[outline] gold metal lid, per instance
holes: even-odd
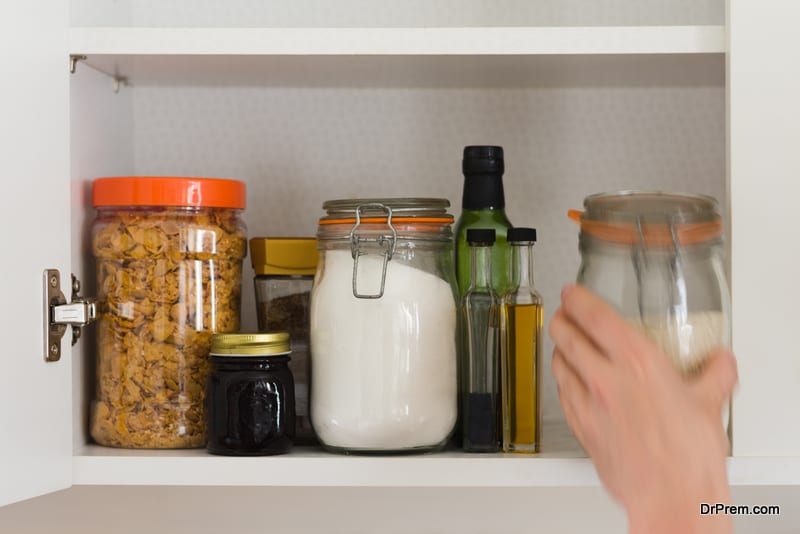
[[[250,239],[250,253],[252,265],[257,275],[308,275],[312,276],[315,274],[318,260],[317,240],[313,238],[286,238],[258,237]]]
[[[270,332],[266,333],[229,333],[213,334],[210,355],[229,356],[265,356],[284,355],[290,353],[290,337],[288,332]]]

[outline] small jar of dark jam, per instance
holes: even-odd
[[[246,334],[238,333],[213,335],[211,351],[211,370],[207,387],[208,451],[214,454],[244,456],[269,455],[287,453],[291,448],[295,432],[295,398],[293,377],[288,367],[290,356],[289,334],[284,332]]]

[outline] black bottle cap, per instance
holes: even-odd
[[[537,233],[536,228],[516,227],[508,230],[507,235],[507,239],[509,243],[518,242],[537,242]]]
[[[462,168],[465,178],[462,201],[462,209],[472,210],[491,209],[501,209],[505,208],[504,192],[502,178],[504,170],[504,163],[503,148],[498,146],[465,146],[463,154]]]
[[[467,242],[471,244],[478,243],[492,245],[496,242],[496,231],[493,229],[468,229],[466,234]]]
[[[498,174],[502,175],[504,171],[504,161],[503,148],[499,146],[465,146],[463,153],[462,170],[465,175],[478,174]]]

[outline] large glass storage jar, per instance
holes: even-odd
[[[98,210],[92,233],[100,307],[98,311],[96,392],[91,411],[91,436],[101,445],[131,448],[176,448],[203,447],[206,443],[204,399],[209,366],[209,351],[212,333],[238,331],[242,264],[246,251],[246,230],[240,216],[245,204],[245,186],[242,182],[205,178],[118,177],[96,179],[93,188],[93,204]]]
[[[725,268],[722,222],[714,199],[706,196],[652,192],[626,191],[589,196],[584,201],[585,212],[571,212],[571,216],[581,223],[580,248],[582,259],[578,280],[617,308],[620,313],[657,344],[682,372],[689,375],[698,370],[713,348],[730,344],[730,300]]]
[[[433,450],[444,446],[453,430],[457,414],[456,333],[456,295],[453,263],[452,216],[446,213],[447,199],[368,199],[328,201],[322,206],[328,214],[320,220],[318,233],[320,257],[311,300],[311,345],[313,357],[311,389],[311,419],[318,438],[327,449],[342,452],[393,452]]]

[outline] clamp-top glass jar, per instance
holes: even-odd
[[[328,214],[319,221],[318,239],[321,252],[311,300],[311,345],[313,357],[311,389],[311,419],[318,437],[327,449],[342,452],[391,452],[436,450],[447,442],[455,423],[457,414],[455,278],[453,264],[452,216],[446,213],[447,199],[366,199],[327,201],[323,206]]]
[[[570,216],[581,224],[580,247],[583,260],[577,280],[608,301],[661,348],[684,374],[695,374],[714,347],[730,345],[730,301],[725,269],[722,222],[714,199],[706,196],[655,192],[624,191],[589,196],[584,201],[585,212],[570,211]]]

